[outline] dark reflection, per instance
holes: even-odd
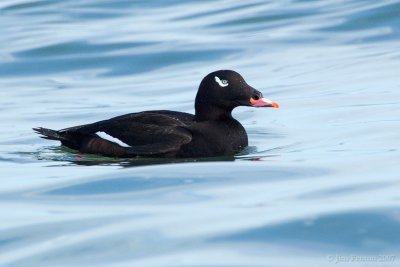
[[[104,158],[96,160],[91,159],[85,161],[84,156],[80,159],[69,161],[71,164],[78,165],[88,166],[103,165],[105,166],[110,165],[115,165],[123,167],[134,167],[152,165],[170,164],[177,163],[183,163],[202,162],[225,161],[233,161],[236,159],[232,156],[222,157],[200,158],[177,159],[157,158],[141,158],[121,159],[117,159],[109,158],[111,159]]]
[[[200,158],[147,158],[142,157],[130,158],[112,158],[89,154],[81,154],[76,151],[63,146],[56,146],[52,147],[47,147],[35,153],[28,153],[33,155],[40,160],[47,160],[64,162],[68,162],[68,164],[87,166],[111,166],[132,167],[167,164],[180,163],[207,162],[224,161],[234,161],[236,157],[232,156]]]
[[[33,157],[36,159],[41,160],[60,162],[66,163],[56,166],[66,166],[71,164],[75,165],[90,166],[110,166],[133,167],[167,164],[182,163],[205,162],[226,162],[238,160],[251,161],[264,161],[269,158],[273,158],[281,156],[279,153],[269,154],[265,155],[266,152],[271,152],[281,148],[280,147],[271,149],[267,151],[257,151],[257,147],[253,146],[247,147],[238,154],[230,156],[209,157],[203,158],[147,158],[143,157],[129,158],[114,158],[90,154],[83,154],[64,146],[49,146],[34,152],[18,152],[14,154]]]

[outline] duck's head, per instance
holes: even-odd
[[[196,116],[196,120],[207,120],[220,119],[226,117],[230,117],[233,109],[239,106],[266,107],[272,107],[277,108],[280,106],[275,102],[264,98],[261,92],[248,85],[240,74],[231,70],[220,70],[211,73],[204,77],[200,84],[196,97],[195,104]]]

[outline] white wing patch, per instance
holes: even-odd
[[[225,87],[229,85],[229,84],[227,80],[221,80],[219,77],[215,76],[215,81],[220,85],[218,86]]]
[[[97,135],[103,139],[116,143],[119,145],[123,147],[129,147],[129,145],[116,138],[113,137],[113,136],[106,134],[108,133],[102,132],[96,132]]]

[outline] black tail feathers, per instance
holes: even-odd
[[[33,128],[33,129],[36,133],[42,135],[39,137],[46,139],[52,140],[67,141],[68,139],[68,135],[59,131],[54,130],[40,127],[36,128]]]

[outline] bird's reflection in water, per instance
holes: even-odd
[[[99,165],[105,165],[127,167],[134,167],[154,165],[168,164],[181,163],[205,162],[218,161],[234,161],[236,157],[230,156],[221,157],[201,158],[174,159],[164,158],[141,158],[141,157],[125,159],[101,158],[103,159],[88,159],[83,156],[83,158],[77,160],[69,161],[71,164],[78,165],[90,166]]]
[[[234,161],[236,157],[232,156],[211,157],[205,158],[147,158],[143,157],[125,158],[112,158],[89,154],[83,154],[63,146],[54,146],[52,147],[47,147],[36,154],[36,157],[41,160],[49,160],[67,163],[61,165],[71,165],[69,164],[87,166],[109,166],[132,167],[167,164],[182,163],[204,162],[223,161]]]
[[[145,157],[123,158],[116,158],[106,157],[90,154],[83,154],[63,146],[49,146],[37,151],[36,153],[29,153],[39,160],[53,161],[63,163],[57,166],[79,165],[84,166],[106,166],[133,167],[168,164],[203,162],[219,162],[223,161],[230,162],[237,160],[254,161],[262,161],[272,157],[277,157],[280,155],[272,154],[264,155],[257,153],[257,148],[254,146],[250,146],[246,148],[238,154],[233,156],[208,157],[204,158],[151,158]]]

